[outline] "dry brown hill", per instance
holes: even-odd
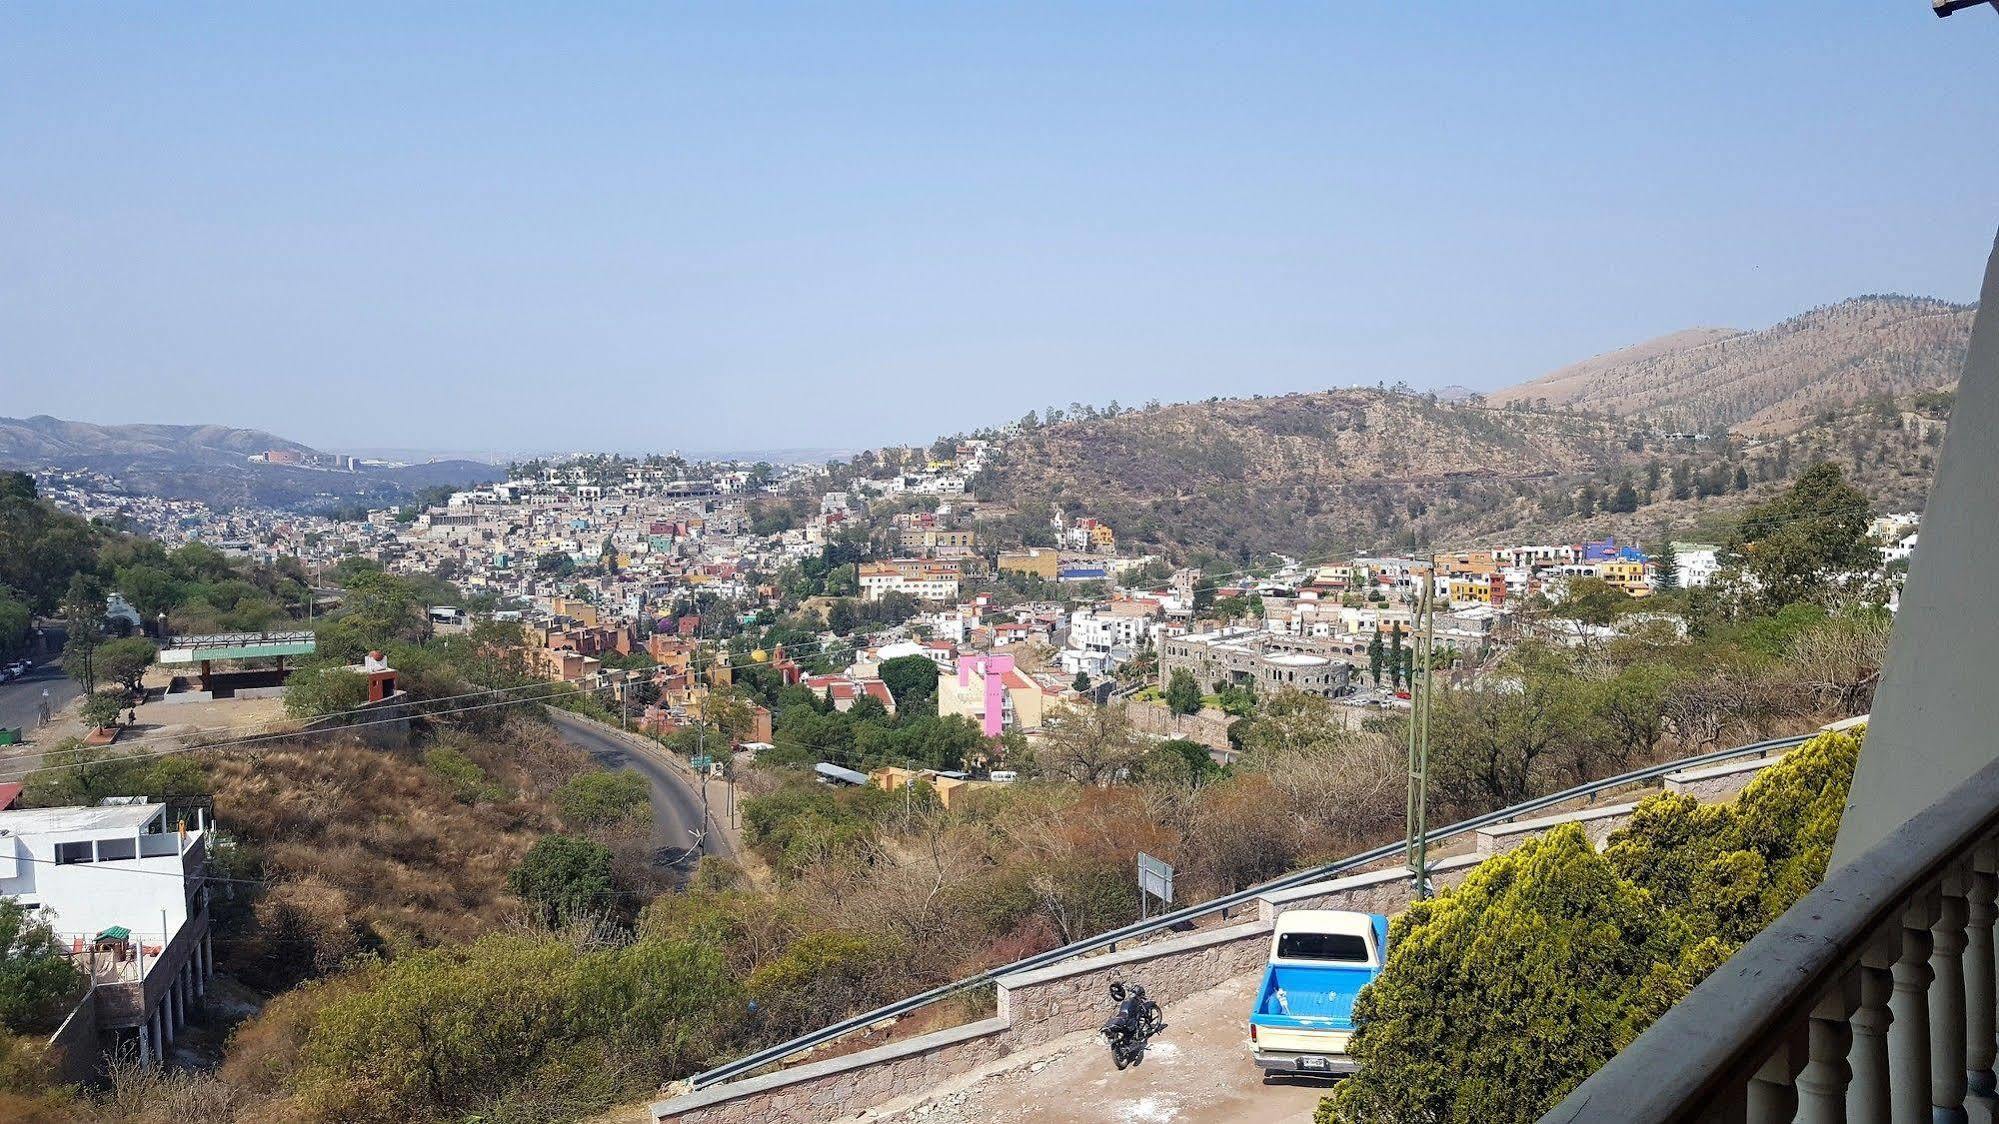
[[[1691,329],[1595,358],[1491,395],[1494,402],[1542,404],[1641,419],[1665,429],[1717,433],[1732,430],[1755,437],[1796,432],[1829,410],[1847,409],[1878,395],[1894,397],[1955,386],[1964,358],[1975,307],[1920,297],[1872,294],[1815,309],[1758,332]]]

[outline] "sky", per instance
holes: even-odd
[[[0,6],[0,415],[253,426],[330,450],[385,447],[487,451],[856,448],[968,430],[1070,402],[1137,404],[1389,382],[1498,388],[1602,351],[1696,324],[1754,328],[1855,294],[1896,291],[1970,301],[1999,217],[1999,106],[1987,95],[1999,50],[1999,18],[1987,7],[1936,20],[1924,0],[1626,3],[827,3],[105,5],[68,1]]]

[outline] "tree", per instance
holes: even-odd
[[[1605,505],[1605,511],[1614,514],[1626,514],[1635,512],[1638,506],[1638,500],[1635,488],[1629,479],[1621,480],[1611,498]]]
[[[287,713],[298,718],[308,718],[350,711],[364,703],[368,696],[368,681],[366,677],[340,665],[318,664],[296,668],[287,681],[284,699]]]
[[[1625,1045],[1721,958],[1713,942],[1690,944],[1684,924],[1644,890],[1625,881],[1573,823],[1478,866],[1459,887],[1394,918],[1384,972],[1357,997],[1351,1051],[1360,1068],[1323,1105],[1318,1119],[1343,1124],[1502,1124],[1535,1121]]]
[[[14,900],[0,897],[0,1027],[17,1032],[48,1031],[62,1013],[63,1006],[80,992],[86,979],[65,955],[62,944],[45,919]]]
[[[100,728],[115,725],[124,707],[124,697],[121,691],[106,690],[93,693],[86,698],[80,708],[80,715],[87,728]]]
[[[1662,591],[1670,592],[1678,589],[1680,582],[1679,569],[1676,551],[1671,541],[1662,543],[1655,557],[1655,571],[1658,587]]]
[[[538,840],[514,869],[508,873],[508,888],[538,908],[545,923],[558,925],[607,913],[614,902],[615,888],[611,872],[612,854],[606,847],[588,839],[562,835],[547,835]]]
[[[1400,621],[1392,622],[1389,651],[1391,680],[1393,687],[1400,688],[1403,682],[1405,664],[1402,629]]]
[[[1881,554],[1868,535],[1869,508],[1865,496],[1846,482],[1842,470],[1832,463],[1820,463],[1807,470],[1781,497],[1749,510],[1736,533],[1758,599],[1767,611],[1802,602],[1825,604],[1835,599],[1850,577],[1871,573],[1880,566]]]
[[[1371,679],[1374,686],[1379,689],[1381,679],[1385,653],[1385,647],[1378,629],[1376,629],[1372,636],[1367,649]]]
[[[1078,693],[1087,694],[1091,688],[1091,680],[1087,673],[1079,669],[1072,683],[1072,690]]]
[[[1043,767],[1085,784],[1096,785],[1112,781],[1136,763],[1149,748],[1138,735],[1123,703],[1067,714],[1060,723],[1045,731],[1045,743],[1038,757]]]
[[[1165,700],[1170,710],[1176,715],[1190,715],[1198,712],[1202,707],[1203,695],[1199,685],[1187,669],[1182,668],[1172,671],[1165,695]]]
[[[910,655],[883,661],[878,672],[896,703],[898,714],[905,715],[933,708],[939,679],[939,667],[925,655]]]
[[[120,684],[134,693],[140,690],[144,674],[157,657],[158,649],[154,643],[140,636],[107,641],[98,648],[95,658],[96,671],[101,677]]]

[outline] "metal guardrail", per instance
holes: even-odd
[[[1262,895],[1335,877],[1402,854],[1405,844],[1399,840],[1338,861],[1302,871],[1028,957],[929,990],[694,1075],[688,1082],[697,1090],[744,1075],[883,1020],[905,1015],[929,1004],[993,982],[1003,976],[1040,968],[1122,942],[1147,936],[1206,915],[1250,903]],[[1487,827],[1516,820],[1576,799],[1592,797],[1616,788],[1656,780],[1671,773],[1794,747],[1819,734],[1814,731],[1686,757],[1576,786],[1434,830],[1427,835],[1431,845]]]

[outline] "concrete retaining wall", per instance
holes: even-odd
[[[86,993],[47,1042],[47,1063],[61,1084],[83,1084],[94,1080],[99,1074],[102,1060],[99,1042],[96,1007],[96,990],[92,989]]]
[[[1151,998],[1163,1004],[1175,1002],[1263,965],[1272,924],[1261,919],[1247,923],[1138,945],[1114,953],[1071,960],[1042,969],[1005,976],[999,980],[998,1013],[1009,1022],[1008,1051],[1039,1044],[1073,1032],[1101,1026],[1111,1007],[1106,990],[1113,980],[1142,984]]]
[[[1219,709],[1208,707],[1193,715],[1176,715],[1165,705],[1155,702],[1134,702],[1127,705],[1127,712],[1132,720],[1134,729],[1141,733],[1166,739],[1183,738],[1194,741],[1211,749],[1226,752],[1231,748],[1227,736],[1228,725],[1235,719]]]
[[[1504,853],[1557,826],[1572,823],[1580,825],[1590,840],[1600,848],[1609,835],[1629,822],[1637,804],[1625,803],[1587,808],[1579,811],[1491,826],[1475,831],[1476,853],[1487,856]]]
[[[1711,802],[1736,795],[1763,770],[1781,759],[1781,754],[1762,758],[1754,758],[1668,774],[1663,781],[1665,791],[1683,793],[1703,802]]]

